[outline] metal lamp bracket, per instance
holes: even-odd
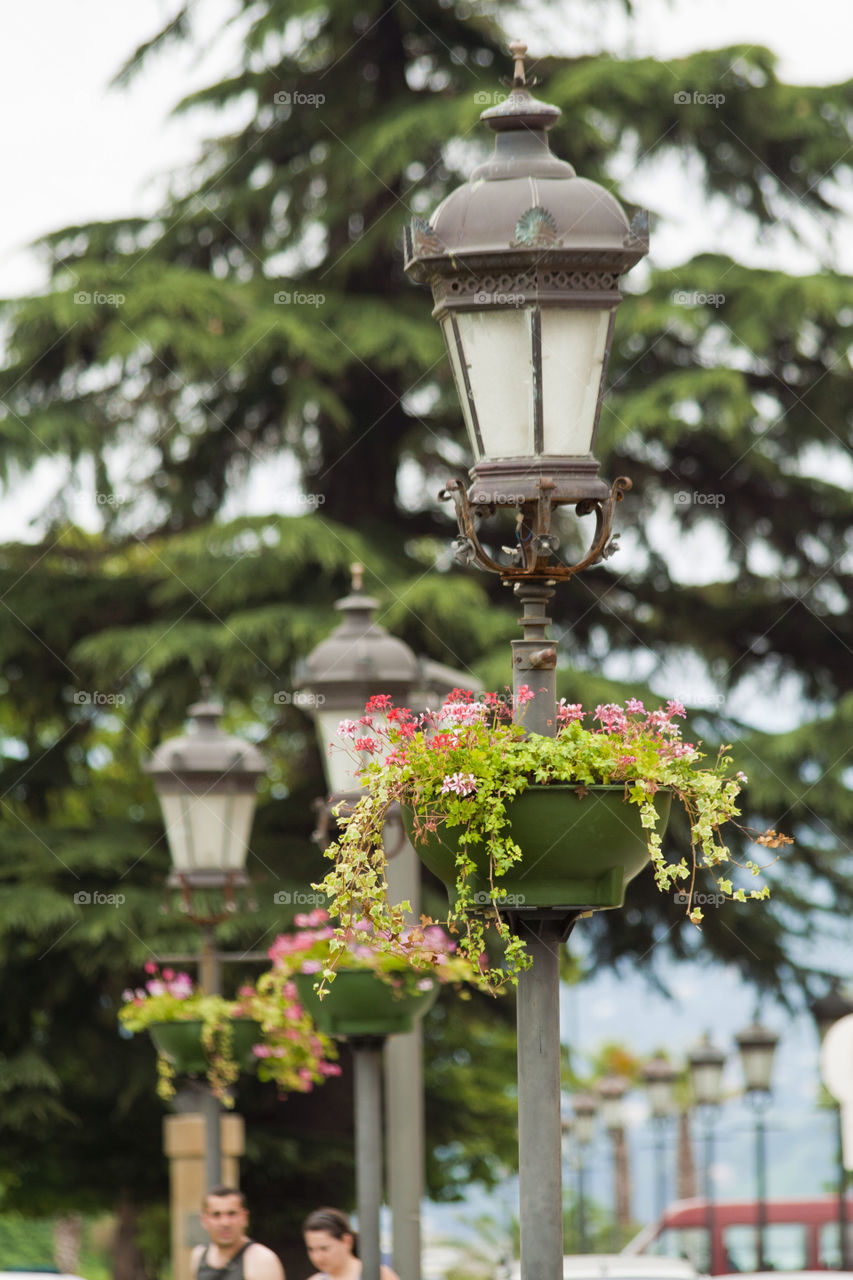
[[[483,516],[494,513],[497,504],[479,505],[470,501],[464,482],[458,479],[449,480],[438,496],[443,501],[453,499],[460,536],[453,543],[455,557],[461,563],[473,563],[483,570],[501,575],[506,580],[541,579],[565,580],[611,556],[616,549],[618,534],[611,533],[616,504],[632,486],[631,480],[623,476],[614,480],[607,498],[602,500],[585,498],[574,503],[576,514],[582,516],[595,512],[595,531],[586,555],[572,566],[554,560],[559,541],[551,531],[552,514],[556,506],[570,504],[553,502],[554,482],[547,477],[539,479],[536,502],[525,503],[517,510],[517,546],[502,548],[510,557],[510,564],[501,564],[486,552],[478,537],[478,524]]]

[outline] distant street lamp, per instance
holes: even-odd
[[[657,1214],[660,1219],[665,1211],[667,1201],[666,1180],[666,1146],[667,1128],[673,1112],[673,1088],[678,1072],[663,1054],[659,1053],[646,1063],[641,1072],[641,1077],[648,1093],[651,1106],[651,1115],[655,1133],[655,1154],[657,1197]]]
[[[714,1154],[714,1129],[716,1114],[722,1095],[722,1076],[726,1058],[725,1054],[714,1046],[706,1032],[698,1044],[688,1055],[688,1065],[692,1092],[696,1104],[702,1108],[705,1131],[703,1185],[706,1208],[706,1227],[708,1238],[708,1270],[713,1275],[718,1269],[714,1246],[715,1220],[712,1185],[712,1173]]]
[[[616,1073],[605,1076],[597,1082],[596,1089],[599,1098],[601,1118],[612,1145],[614,1203],[613,1208],[613,1231],[612,1235],[614,1250],[618,1248],[622,1230],[629,1225],[631,1220],[629,1176],[625,1132],[623,1099],[628,1087],[628,1080]]]
[[[848,1220],[846,1198],[847,1175],[844,1163],[843,1150],[842,1121],[840,1104],[835,1102],[836,1117],[838,1185],[839,1267],[843,1270],[849,1270],[851,1258],[847,1229]],[[853,1013],[853,1000],[843,994],[839,984],[836,980],[828,993],[812,1002],[809,1008],[816,1025],[821,1043],[832,1026],[843,1017]]]
[[[265,759],[255,746],[218,728],[223,706],[205,690],[202,701],[189,708],[190,733],[169,739],[156,748],[143,768],[151,775],[161,807],[173,869],[168,884],[181,889],[184,909],[202,931],[202,949],[199,961],[200,986],[210,995],[221,994],[221,959],[229,959],[215,950],[215,927],[234,907],[234,890],[248,884],[245,865],[254,813],[257,781],[266,771]],[[207,1089],[202,1096],[206,1130],[205,1153],[207,1188],[221,1183],[220,1103]],[[195,896],[195,890],[222,891],[222,910],[198,914]]]
[[[765,1254],[766,1215],[766,1138],[764,1120],[764,1112],[770,1098],[773,1061],[779,1036],[756,1022],[735,1037],[740,1054],[747,1092],[753,1106],[755,1115],[756,1211],[756,1270],[762,1271],[768,1269]]]
[[[595,1118],[598,1111],[598,1101],[595,1095],[590,1093],[579,1093],[573,1097],[573,1134],[575,1143],[577,1179],[578,1248],[581,1253],[588,1252],[589,1248],[586,1215],[586,1190],[585,1186],[586,1154],[593,1136]]]

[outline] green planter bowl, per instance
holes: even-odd
[[[489,882],[487,860],[481,846],[474,846],[471,855],[476,867],[470,878],[475,904],[489,910],[493,901],[506,909],[565,908],[580,910],[615,908],[623,904],[625,886],[650,862],[648,848],[638,806],[625,801],[623,785],[591,786],[583,796],[573,784],[532,785],[509,805],[510,835],[523,851],[523,859],[500,878],[493,893]],[[456,901],[456,855],[461,827],[428,832],[424,840],[413,841],[413,812],[403,809],[404,822],[419,858],[447,887],[451,905]],[[660,790],[654,798],[661,832],[666,828],[671,804],[671,792]]]
[[[152,1041],[158,1051],[167,1057],[179,1074],[204,1075],[208,1068],[208,1057],[202,1041],[202,1022],[186,1020],[152,1024],[149,1029]],[[233,1033],[233,1056],[243,1069],[251,1068],[256,1060],[252,1049],[261,1039],[261,1024],[249,1019],[234,1019],[232,1023]]]
[[[417,1022],[436,1001],[440,985],[434,977],[431,988],[411,994],[402,994],[390,986],[370,970],[339,969],[321,1001],[314,987],[318,974],[296,974],[294,979],[301,1002],[321,1031],[333,1037],[374,1037],[411,1032]]]

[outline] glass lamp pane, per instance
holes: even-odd
[[[724,1061],[701,1060],[690,1062],[690,1076],[692,1089],[697,1103],[704,1105],[715,1105],[720,1101]]]
[[[323,760],[329,794],[334,795],[359,789],[362,785],[360,778],[355,775],[362,761],[355,751],[353,741],[344,739],[338,735],[337,730],[341,721],[345,719],[357,720],[364,712],[364,703],[355,708],[329,709],[319,708],[316,713],[317,732]],[[365,736],[369,736],[369,731],[364,729]]]
[[[543,308],[541,313],[544,455],[581,456],[590,454],[611,314],[611,310],[590,308],[570,310]]]
[[[166,795],[161,795],[160,799],[173,866],[181,874],[202,870],[232,872],[244,869],[255,804],[254,793],[235,794],[210,792],[199,797],[187,792]]]
[[[475,459],[533,456],[533,426],[532,395],[533,373],[530,328],[531,309],[507,309],[455,313],[482,441],[482,449],[472,440]],[[453,336],[446,321],[445,336],[453,356]],[[461,378],[457,355],[455,373],[458,389]],[[466,399],[464,382],[459,396],[464,405]],[[474,427],[469,423],[469,434],[474,435]]]
[[[769,1092],[771,1088],[773,1064],[776,1039],[769,1037],[763,1040],[757,1037],[751,1041],[740,1041],[740,1051],[744,1076],[748,1091]]]

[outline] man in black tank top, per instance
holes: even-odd
[[[202,1209],[201,1221],[210,1241],[208,1245],[196,1246],[192,1252],[191,1263],[193,1280],[285,1280],[285,1273],[279,1258],[272,1250],[250,1239],[248,1235],[248,1210],[244,1195],[237,1189],[223,1186],[214,1188],[206,1195]]]

